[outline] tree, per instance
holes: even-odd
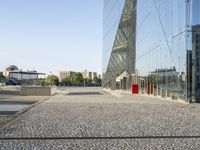
[[[0,81],[2,79],[6,79],[6,77],[2,74],[0,72]]]
[[[83,83],[84,79],[81,73],[78,73],[74,76],[76,76],[76,80],[78,84]]]
[[[45,79],[41,80],[41,86],[47,86],[48,85]]]
[[[47,84],[53,86],[51,85],[55,85],[58,86],[59,84],[59,78],[57,76],[53,75],[48,75],[47,79],[46,77],[46,82]]]
[[[101,79],[95,76],[93,79],[93,82],[97,85],[101,85]]]
[[[71,85],[76,85],[77,81],[76,83],[76,77],[77,76],[73,75],[70,77],[70,81]]]
[[[84,79],[81,73],[76,73],[78,74],[73,75],[70,79],[71,84],[74,85],[79,85],[84,82]]]
[[[71,77],[65,77],[62,81],[63,84],[64,82],[64,85],[71,85]]]
[[[85,83],[87,84],[91,84],[92,83],[92,79],[90,78],[85,78]]]

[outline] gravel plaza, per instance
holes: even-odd
[[[200,104],[186,104],[178,102],[151,97],[118,93],[109,93],[101,88],[66,88],[65,90],[41,103],[40,103],[26,112],[20,115],[18,120],[0,130],[0,150],[21,149],[32,149],[36,150],[41,149],[109,149],[178,149],[200,149]]]

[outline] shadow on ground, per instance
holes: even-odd
[[[98,92],[71,92],[65,95],[79,96],[83,96],[86,95],[84,96],[93,95],[104,95],[102,93]]]

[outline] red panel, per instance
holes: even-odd
[[[138,91],[139,87],[137,84],[133,84],[132,87],[132,94],[138,94],[139,93],[139,89]]]

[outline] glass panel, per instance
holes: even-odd
[[[110,72],[108,80],[109,81],[113,80],[113,74],[117,73],[117,68],[123,67],[128,71],[129,75],[132,74],[131,83],[139,84],[140,92],[150,94],[159,95],[163,97],[170,97],[173,99],[182,99],[189,101],[194,98],[200,97],[200,53],[200,7],[200,0],[194,0],[128,0],[124,1],[112,0],[110,1],[104,0],[104,31],[103,74]],[[127,19],[119,20],[124,6],[131,1],[134,6],[129,8],[136,10],[136,12],[129,9],[124,9],[122,16],[131,11],[137,16],[132,19],[131,26],[126,26],[126,28],[121,28],[121,24]],[[125,48],[126,41],[128,45],[126,49],[128,53],[118,53],[118,55],[112,54],[114,50],[124,46]],[[115,69],[113,70],[108,70],[108,65],[111,61],[110,67]],[[133,60],[130,62],[130,55]],[[123,35],[128,35],[127,37]]]
[[[110,56],[114,42],[119,24],[122,12],[124,6],[125,0],[104,0],[104,7],[103,24],[103,74],[106,71]]]
[[[161,95],[163,97],[168,97],[186,99],[186,45],[185,34],[186,36],[185,27],[185,19],[186,9],[185,0],[173,1],[175,0],[138,0],[137,3],[137,26],[136,33],[137,31],[136,44],[136,68],[138,73],[140,77],[140,85],[142,90],[149,94]]]

